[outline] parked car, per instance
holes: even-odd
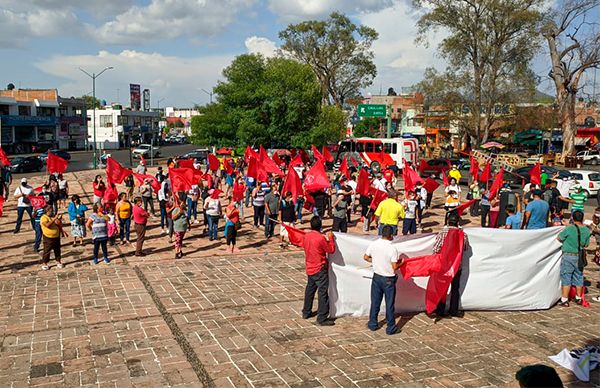
[[[160,148],[157,146],[153,146],[149,144],[140,144],[139,146],[132,151],[133,156],[139,158],[141,154],[142,155],[146,158],[151,156],[150,155],[151,149],[154,153],[153,157],[157,158],[160,154]]]
[[[198,149],[191,151],[176,158],[177,160],[186,159],[194,159],[199,162],[203,164],[207,164],[208,152],[209,154],[208,149]]]
[[[32,156],[28,157],[17,157],[12,159],[9,168],[11,172],[15,173],[34,172],[39,172],[43,170],[44,165],[42,161],[37,157]]]
[[[440,176],[444,171],[448,171],[452,167],[452,163],[448,159],[444,159],[440,158],[441,159],[432,159],[424,162],[419,165],[419,172],[421,176],[426,176],[435,175]]]
[[[575,180],[581,185],[588,196],[593,195],[591,196],[597,195],[600,189],[600,173],[596,171],[584,170],[570,170]]]
[[[583,159],[584,164],[588,163],[594,165],[598,165],[600,162],[600,150],[588,150],[584,151],[581,151],[577,153],[577,157],[579,157]]]
[[[71,159],[71,155],[66,151],[57,149],[52,149],[50,150],[45,152],[39,155],[38,157],[42,163],[46,163],[48,155],[48,152],[50,152],[57,156],[62,158],[66,160],[70,160]]]
[[[522,186],[523,183],[528,183],[530,180],[530,176],[529,171],[533,168],[530,166],[526,166],[514,170],[510,173],[505,174],[505,181],[507,181],[513,186]],[[541,166],[541,172],[547,174],[549,178],[551,178],[558,173],[558,179],[571,178],[573,174],[571,172],[564,170],[560,170],[554,167],[548,166]]]

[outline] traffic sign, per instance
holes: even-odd
[[[358,104],[358,117],[377,117],[384,118],[387,116],[387,112],[386,105],[382,104]]]

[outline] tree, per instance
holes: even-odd
[[[344,15],[335,12],[330,15],[329,20],[321,21],[312,20],[289,26],[278,34],[283,41],[282,50],[289,53],[296,59],[310,66],[317,77],[321,86],[323,100],[325,104],[334,104],[341,107],[347,98],[360,95],[360,90],[372,84],[373,80],[377,73],[376,67],[373,62],[374,54],[370,49],[372,44],[378,37],[378,33],[373,29],[369,27],[352,23],[349,18]]]
[[[448,67],[443,75],[436,74],[437,80],[426,80],[433,87],[438,86],[443,87],[443,92],[438,94],[453,95],[453,99],[462,104],[457,115],[462,117],[463,130],[470,136],[472,145],[476,146],[487,140],[489,132],[497,117],[497,104],[507,103],[516,92],[515,88],[523,89],[526,84],[530,89],[535,83],[535,78],[528,65],[538,49],[540,39],[538,31],[542,17],[541,10],[546,0],[414,0],[415,5],[424,11],[417,24],[418,28],[417,42],[426,44],[426,36],[429,32],[442,29],[448,32],[448,36],[439,44],[438,51],[447,61]],[[460,86],[453,90],[447,85]]]
[[[370,117],[361,119],[354,127],[353,130],[353,136],[358,137],[377,137],[379,133],[381,125],[380,119]]]
[[[83,95],[81,98],[84,100],[86,109],[92,109],[95,104],[96,109],[100,109],[101,108],[101,104],[99,99],[89,95]]]
[[[308,148],[312,144],[319,147],[341,140],[345,134],[347,119],[345,112],[340,108],[336,106],[323,106],[319,114],[315,126],[308,131],[308,133],[295,135],[293,139],[292,145],[296,147]]]
[[[560,11],[554,12],[543,27],[543,35],[547,42],[552,66],[549,76],[554,81],[558,108],[559,123],[563,133],[563,155],[572,155],[575,151],[575,137],[577,130],[575,109],[577,101],[577,94],[581,91],[583,77],[586,71],[600,66],[600,32],[595,32],[591,26],[598,23],[591,23],[586,16],[600,4],[600,0],[565,0],[560,2]]]
[[[194,144],[208,146],[215,145],[219,146],[224,145],[231,145],[235,144],[236,128],[226,110],[225,105],[216,103],[197,108],[200,114],[191,118],[191,128],[192,134],[191,139]]]

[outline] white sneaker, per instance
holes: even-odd
[[[58,263],[57,266],[58,269],[60,269],[64,268],[64,265],[62,263]]]
[[[595,296],[597,297],[593,297],[592,300],[592,301],[596,302],[600,302],[600,296]]]
[[[43,265],[42,264],[41,269],[45,271],[49,270],[49,266],[47,265]]]
[[[161,232],[161,234],[164,234],[162,235],[166,234],[167,231],[164,229],[162,229]]]

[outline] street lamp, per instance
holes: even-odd
[[[160,98],[162,99],[157,100],[157,109],[160,113],[160,103],[166,99],[164,98]]]
[[[206,91],[205,89],[201,88],[201,90],[209,96],[209,100],[212,105],[212,98],[213,94],[212,90],[211,92]]]
[[[93,168],[96,169],[97,167],[97,153],[96,130],[96,106],[95,87],[95,83],[96,79],[106,71],[114,69],[114,67],[110,66],[105,68],[98,74],[94,73],[91,74],[79,67],[79,70],[91,78],[93,82],[93,91],[92,89],[93,97],[93,140],[94,144],[93,149]]]

